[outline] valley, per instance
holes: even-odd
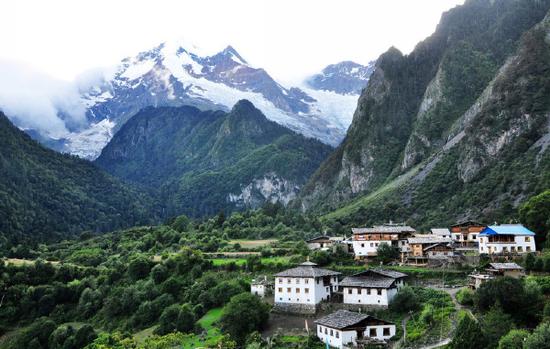
[[[0,349],[166,349],[179,348],[258,349],[386,349],[523,349],[548,348],[550,332],[550,0],[466,0],[443,12],[434,31],[407,51],[391,46],[375,59],[349,60],[344,46],[365,53],[378,43],[371,32],[345,33],[323,21],[323,27],[339,33],[320,38],[314,29],[292,34],[308,44],[339,42],[309,67],[286,66],[287,80],[278,79],[281,64],[264,53],[270,40],[245,45],[250,61],[231,45],[205,50],[169,34],[161,44],[157,36],[139,38],[139,44],[124,51],[139,53],[62,83],[35,76],[36,86],[15,80],[12,89],[0,89]],[[268,12],[233,24],[260,35]],[[200,31],[215,30],[218,42],[234,27],[207,20]],[[278,53],[278,59],[294,64],[307,49]],[[389,27],[381,24],[376,33],[384,43],[391,37]],[[140,24],[153,32],[161,25],[152,17]],[[394,24],[388,13],[365,12]],[[400,23],[396,28],[404,38],[409,30]],[[299,20],[315,20],[314,10]]]

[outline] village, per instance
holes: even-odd
[[[300,314],[314,320],[316,336],[329,347],[338,348],[362,348],[369,345],[384,347],[395,338],[400,324],[370,314],[380,309],[387,309],[409,280],[409,275],[377,263],[380,251],[390,248],[395,257],[387,265],[439,268],[443,269],[465,264],[474,267],[464,287],[474,290],[479,289],[483,283],[504,276],[521,279],[525,274],[524,268],[513,261],[517,258],[522,258],[525,254],[536,253],[535,233],[520,224],[485,225],[474,221],[464,221],[447,228],[433,228],[427,233],[420,233],[410,226],[393,222],[364,228],[351,228],[352,237],[320,235],[305,242],[311,251],[334,251],[338,249],[351,255],[357,264],[364,265],[364,270],[344,277],[341,272],[323,268],[308,260],[294,267],[277,273],[269,277],[265,276],[252,281],[250,292],[273,303],[273,313],[286,314]],[[489,260],[484,269],[478,271],[481,256]]]

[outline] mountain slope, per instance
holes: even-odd
[[[131,118],[113,138],[96,161],[98,165],[116,176],[159,189],[170,214],[184,213],[194,216],[214,214],[222,210],[228,211],[240,207],[256,207],[267,201],[287,203],[296,196],[300,188],[333,148],[316,140],[308,139],[269,120],[247,100],[238,102],[228,114],[222,111],[202,111],[191,106],[177,107],[146,108]]]
[[[444,14],[435,33],[417,46],[410,55],[404,56],[393,48],[379,58],[368,87],[360,98],[354,119],[344,142],[319,169],[303,191],[301,202],[303,208],[325,211],[335,208],[356,197],[355,201],[327,217],[348,221],[371,219],[378,213],[379,218],[394,215],[401,219],[417,219],[422,213],[424,223],[450,221],[463,216],[485,218],[503,216],[504,210],[509,214],[525,195],[548,185],[546,176],[537,171],[547,169],[546,145],[533,150],[533,144],[546,144],[548,136],[545,74],[548,62],[546,55],[547,44],[539,32],[546,29],[546,21],[533,28],[544,17],[550,6],[550,1],[497,1],[473,0]],[[493,193],[485,192],[494,185],[497,177],[508,185],[499,184]],[[483,210],[475,201],[481,198],[494,200],[484,204]],[[538,172],[527,174],[522,164]],[[506,210],[502,206],[506,201],[511,204]]]
[[[13,125],[4,114],[0,113],[0,232],[9,237],[22,236],[31,236],[39,240],[57,233],[76,233],[86,230],[100,232],[150,222],[149,217],[154,217],[151,200],[128,187],[87,161],[71,156],[59,154],[43,147]]]

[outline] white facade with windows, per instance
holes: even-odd
[[[340,273],[325,269],[319,268],[314,263],[306,262],[297,267],[289,269],[275,275],[275,279],[274,300],[275,304],[302,304],[315,306],[321,302],[330,300],[332,294],[338,290],[339,284],[338,277]]]
[[[536,251],[535,238],[535,234],[523,226],[518,224],[509,224],[509,225],[487,226],[479,235],[479,254],[518,254],[531,253]]]
[[[352,242],[354,253],[357,257],[368,257],[377,255],[377,249],[381,244],[385,243],[398,248],[401,253],[406,253],[408,249],[407,237],[414,233],[416,230],[408,226],[389,224],[390,225],[376,226],[369,228],[352,228],[353,238],[353,242]]]
[[[372,269],[344,278],[340,284],[343,292],[343,300],[344,304],[364,305],[371,305],[387,307],[398,292],[404,286],[404,279],[407,275],[402,273],[390,270],[378,270]]]
[[[383,320],[377,319],[367,314],[356,313],[345,310],[340,310],[315,321],[317,325],[316,333],[319,339],[331,347],[342,349],[356,347],[357,343],[362,340],[367,340],[381,342],[385,342],[395,335],[396,331],[395,324]]]

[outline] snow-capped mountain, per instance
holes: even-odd
[[[359,95],[362,89],[366,87],[370,77],[374,70],[375,65],[375,61],[369,62],[366,66],[350,61],[344,61],[339,63],[329,65],[323,69],[321,73],[311,76],[306,82],[309,87],[316,90],[331,91],[343,95],[350,94],[355,95]]]
[[[118,67],[113,77],[82,92],[82,99],[87,108],[87,116],[91,127],[68,136],[64,147],[65,151],[90,159],[96,158],[112,136],[127,119],[146,106],[170,106],[191,105],[203,109],[213,109],[230,110],[237,100],[248,99],[270,119],[306,136],[316,138],[330,145],[337,145],[343,138],[351,120],[358,96],[354,94],[344,95],[329,91],[319,91],[309,88],[285,87],[272,78],[264,69],[253,67],[231,46],[213,55],[198,55],[193,49],[174,43],[164,43],[153,49],[142,53],[134,57],[124,59]]]

